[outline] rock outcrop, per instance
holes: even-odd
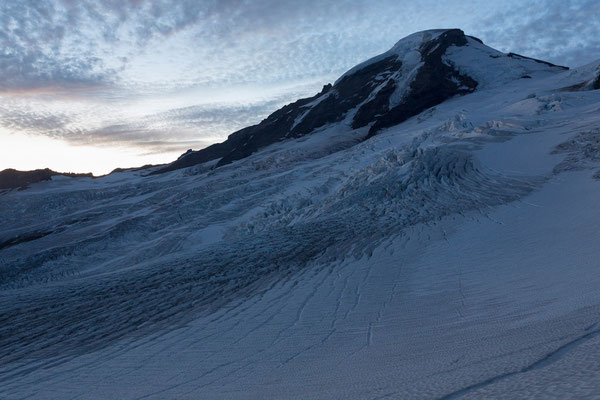
[[[6,169],[0,172],[0,190],[4,189],[25,188],[34,183],[50,180],[53,176],[62,175],[72,177],[94,177],[91,173],[86,174],[64,173],[57,172],[47,168],[45,169],[40,169],[29,171],[21,171],[13,169]]]

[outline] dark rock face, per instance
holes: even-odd
[[[49,169],[40,169],[32,171],[19,171],[12,169],[7,169],[0,172],[0,189],[24,188],[30,184],[51,179],[56,173]]]
[[[361,106],[355,115],[353,120],[352,127],[356,129],[367,125],[371,122],[377,119],[377,117],[389,111],[390,98],[396,89],[396,84],[394,80],[389,80],[385,86],[380,90],[378,91],[376,96]]]
[[[456,95],[463,95],[474,91],[478,84],[475,80],[460,73],[450,66],[443,62],[442,57],[450,46],[463,46],[467,44],[467,40],[462,30],[454,29],[445,32],[436,39],[424,43],[420,50],[423,60],[423,65],[419,70],[417,75],[410,85],[410,90],[398,105],[388,110],[384,105],[389,104],[389,97],[380,101],[383,105],[377,112],[383,116],[375,119],[375,123],[369,131],[369,137],[375,134],[378,130],[396,125],[412,117],[429,108],[439,104]],[[359,121],[355,119],[353,127],[362,126],[370,121]]]
[[[349,75],[345,76],[333,86],[332,94],[311,109],[308,113],[292,132],[292,136],[301,136],[309,133],[314,129],[329,123],[341,121],[345,116],[347,112],[356,107],[367,99],[378,85],[378,81],[385,81],[402,66],[401,62],[397,60],[397,56],[393,55],[376,62]],[[395,87],[393,80],[389,80],[387,87],[378,93],[386,92],[388,99]]]
[[[93,177],[92,173],[84,174],[61,173],[47,169],[41,169],[30,171],[20,171],[13,169],[7,169],[0,172],[0,190],[4,189],[25,188],[34,183],[50,180],[52,176],[61,175],[73,177]]]
[[[514,53],[511,52],[507,54],[507,56],[512,58],[525,60],[529,60],[546,65],[546,66],[558,68],[565,70],[569,70],[569,67],[561,66],[545,61],[529,57],[524,56]]]
[[[598,72],[598,74],[595,80],[592,85],[593,90],[596,90],[600,89],[600,72]]]

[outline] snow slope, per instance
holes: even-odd
[[[531,79],[558,74],[568,69],[542,61],[528,58],[511,53],[505,54],[484,45],[479,39],[466,35],[460,29],[443,29],[418,32],[399,41],[388,51],[350,69],[333,84],[325,85],[321,92],[310,98],[300,99],[277,110],[257,125],[244,128],[229,135],[227,140],[197,151],[190,150],[171,163],[154,171],[155,174],[207,163],[219,167],[247,157],[256,152],[280,141],[314,134],[332,124],[343,124],[356,130],[366,127],[370,138],[382,129],[398,125],[408,119],[457,95],[464,95],[480,89],[503,85],[519,79]]]
[[[150,176],[146,171],[126,171],[98,179],[61,177],[21,190],[2,191],[0,203],[0,399],[324,398],[537,398],[593,397],[600,393],[600,269],[600,211],[596,205],[600,192],[600,90],[589,90],[596,68],[591,66],[573,71],[531,73],[533,77],[486,84],[466,96],[454,97],[364,141],[368,127],[353,130],[348,121],[323,126],[309,135],[280,141],[236,162],[214,169],[210,163]],[[456,62],[467,59],[457,50],[451,55]]]

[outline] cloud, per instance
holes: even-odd
[[[0,126],[10,131],[16,131],[53,137],[59,137],[64,136],[68,131],[68,135],[74,133],[66,129],[67,125],[71,122],[71,118],[66,114],[54,111],[35,111],[28,107],[13,107],[3,104],[0,108]]]
[[[33,49],[25,50],[14,46],[9,51],[5,46],[5,51],[0,52],[0,70],[2,74],[0,82],[0,91],[21,93],[53,91],[88,88],[92,89],[108,85],[113,71],[109,70],[102,70],[102,61],[95,57],[67,57],[53,58],[40,49]]]
[[[565,0],[561,1],[541,0],[523,3],[518,3],[506,11],[484,18],[476,29],[487,44],[505,51],[511,51],[565,65],[573,67],[588,63],[600,58],[600,42],[596,38],[600,37],[600,3],[596,0]]]
[[[94,55],[90,43],[84,43],[77,24],[73,24],[70,15],[62,9],[58,3],[29,0],[16,1],[6,0],[0,6],[0,79],[0,92],[36,92],[63,88],[68,89],[95,87],[108,84],[116,71],[105,66],[102,59]]]
[[[230,134],[244,127],[255,124],[288,102],[289,94],[269,100],[246,104],[207,104],[177,108],[131,120],[125,123],[105,125],[97,129],[83,131],[65,136],[70,143],[85,145],[91,144],[112,146],[117,145],[152,149],[152,151],[168,150],[174,146],[187,146],[196,149],[204,147],[217,141],[222,141]]]
[[[114,86],[116,91],[132,82],[179,81],[190,85],[285,81],[336,75],[367,57],[383,51],[403,36],[417,30],[450,25],[480,36],[490,45],[568,64],[580,63],[595,58],[600,45],[594,39],[599,33],[599,2],[590,0],[507,2],[497,6],[478,0],[466,4],[459,0],[445,2],[426,0],[418,2],[383,0],[372,2],[364,0],[306,1],[278,0],[113,0],[101,1],[59,0],[42,2],[35,0],[4,0],[0,9],[0,91],[24,91],[89,89]]]
[[[26,102],[6,102],[0,105],[0,127],[10,131],[59,139],[76,146],[125,147],[137,149],[140,154],[152,154],[203,148],[215,142],[224,140],[228,135],[237,130],[256,123],[291,100],[301,96],[306,88],[297,88],[291,92],[287,92],[266,100],[243,103],[213,103],[175,108],[135,117],[104,118],[92,124],[88,121],[88,111],[75,111],[61,112],[45,107],[43,103],[31,105]],[[110,109],[106,110],[102,114],[111,115]],[[116,107],[113,112],[117,113]]]

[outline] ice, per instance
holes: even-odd
[[[216,169],[202,165],[158,175],[147,175],[148,171],[127,171],[96,179],[59,179],[0,194],[0,395],[1,399],[324,398],[591,398],[600,391],[599,256],[600,191],[598,133],[600,126],[600,90],[563,89],[594,78],[595,66],[558,73],[536,72],[537,62],[523,59],[522,70],[490,70],[480,77],[486,84],[473,93],[449,100],[365,141],[367,128],[352,130],[347,122],[327,125],[310,135],[278,142],[234,163]],[[472,56],[452,48],[447,60],[467,69]],[[394,48],[404,51],[435,32],[421,33]],[[526,71],[532,79],[512,79]]]

